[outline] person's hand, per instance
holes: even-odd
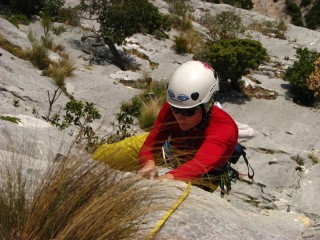
[[[156,178],[156,180],[161,180],[159,181],[164,180],[170,179],[168,180],[174,180],[174,176],[172,174],[168,173],[166,174],[165,174],[161,176]]]
[[[157,170],[156,171],[156,166],[154,161],[152,160],[148,160],[144,165],[138,172],[138,174],[142,176],[143,177],[145,177],[152,180],[155,178]]]

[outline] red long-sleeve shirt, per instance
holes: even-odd
[[[150,132],[139,153],[139,158],[141,165],[150,160],[155,160],[156,155],[162,152],[161,148],[170,135],[170,143],[175,150],[175,156],[178,156],[182,164],[175,169],[169,172],[175,179],[186,180],[191,180],[196,179],[213,169],[220,169],[225,165],[235,149],[238,139],[238,129],[236,124],[232,118],[224,111],[215,106],[212,107],[211,117],[204,131],[197,127],[187,131],[182,131],[179,126],[168,103],[165,103],[162,107],[156,120],[153,127]]]

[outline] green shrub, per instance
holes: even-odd
[[[75,126],[79,131],[77,134],[76,141],[80,142],[84,139],[90,141],[95,134],[90,124],[95,120],[101,118],[101,115],[93,103],[86,102],[84,103],[81,101],[76,100],[72,100],[67,102],[64,108],[65,114],[62,121],[60,121],[60,116],[56,114],[52,121],[61,131],[71,126]]]
[[[300,7],[306,7],[312,3],[312,0],[302,0],[300,4]]]
[[[291,85],[291,89],[295,96],[295,101],[304,105],[312,105],[314,102],[314,92],[308,88],[308,81],[309,77],[315,68],[315,61],[319,58],[320,54],[318,52],[310,50],[306,48],[299,48],[296,52],[297,59],[292,66],[288,67],[286,71],[284,76],[284,80],[289,81]]]
[[[52,29],[51,29],[54,34],[58,36],[62,34],[60,33],[66,32],[66,28],[63,26],[59,26],[57,27],[53,26]]]
[[[320,1],[316,1],[310,10],[305,16],[305,19],[306,25],[309,29],[313,29],[313,30],[320,26]]]
[[[213,68],[218,72],[221,81],[226,81],[230,79],[233,87],[237,89],[241,89],[238,82],[242,75],[246,74],[247,69],[255,69],[259,66],[262,61],[267,59],[267,53],[265,48],[263,48],[260,42],[254,40],[244,39],[235,39],[233,40],[223,40],[213,43],[208,43],[206,47],[205,53],[202,59],[197,59],[210,63]]]
[[[173,48],[174,48],[174,49],[177,54],[181,54],[188,53],[188,42],[186,38],[182,35],[178,36],[175,36],[174,39],[175,44]]]
[[[19,118],[11,116],[2,115],[0,118],[2,120],[11,122],[17,124],[22,121],[19,119]]]
[[[169,7],[169,12],[178,16],[182,17],[186,16],[187,11],[188,9],[186,4],[186,0],[167,0]]]
[[[287,13],[291,16],[291,21],[294,25],[299,26],[304,26],[302,18],[302,15],[299,6],[295,3],[291,2],[290,0],[286,0],[286,9]]]
[[[28,25],[30,24],[30,20],[27,18],[28,17],[22,14],[19,14],[7,13],[5,17],[6,19],[18,28],[19,28],[18,24]]]
[[[214,16],[207,14],[204,15],[201,20],[202,24],[207,27],[213,39],[232,39],[237,38],[240,34],[244,33],[245,29],[244,25],[243,25],[241,17],[239,16],[234,12],[228,11],[224,11]]]
[[[265,35],[272,37],[274,37],[274,34],[277,38],[284,39],[285,39],[285,34],[288,28],[287,25],[284,20],[276,21],[270,21],[264,20],[266,21],[255,21],[252,23],[251,23],[249,27],[254,31],[256,31],[260,32]]]
[[[64,23],[68,25],[75,26],[80,26],[80,18],[81,20],[80,12],[80,8],[78,7],[69,7],[65,8],[61,8],[58,12],[57,21],[60,22]]]
[[[65,0],[41,0],[42,5],[41,8],[43,14],[50,16],[57,16],[60,10],[63,6],[65,4]]]

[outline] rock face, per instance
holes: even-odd
[[[219,191],[210,193],[193,186],[188,197],[172,215],[154,239],[320,239],[319,222],[319,165],[316,161],[320,147],[320,114],[319,109],[303,107],[293,103],[288,88],[289,84],[280,78],[284,70],[294,62],[296,49],[301,46],[320,51],[320,33],[306,29],[289,25],[285,40],[268,37],[256,32],[249,33],[253,38],[259,40],[268,51],[271,61],[263,64],[257,70],[242,78],[254,93],[250,101],[239,93],[231,91],[221,95],[219,101],[224,109],[238,122],[247,124],[255,130],[255,137],[241,141],[247,148],[247,156],[255,171],[255,178],[253,183],[246,178],[247,169],[245,164],[241,159],[235,167],[242,174],[240,180],[233,184],[231,193],[221,198]],[[137,89],[125,86],[122,81],[134,81],[146,75],[157,81],[167,80],[179,64],[192,59],[192,55],[177,55],[171,48],[174,43],[172,39],[158,40],[148,35],[137,34],[127,39],[126,43],[117,49],[130,52],[130,56],[141,70],[134,72],[122,72],[111,62],[106,48],[95,50],[90,42],[82,43],[80,39],[86,31],[82,29],[67,27],[67,31],[53,41],[63,45],[70,58],[75,61],[77,67],[73,76],[66,79],[66,91],[77,99],[95,103],[104,117],[103,121],[97,123],[103,136],[111,129],[110,122],[118,111],[121,103],[140,93]],[[28,62],[20,59],[0,48],[0,99],[1,103],[0,114],[14,116],[21,120],[18,124],[0,120],[1,139],[0,151],[4,157],[15,151],[21,155],[26,155],[21,149],[15,150],[10,147],[23,145],[27,148],[35,148],[28,156],[44,168],[47,161],[55,161],[57,153],[65,154],[71,144],[72,131],[68,129],[64,132],[60,132],[42,119],[48,112],[48,92],[52,95],[56,88],[52,80],[44,76]],[[19,30],[0,17],[0,34],[6,36],[7,40],[24,48],[31,47],[27,35],[29,28],[38,35],[42,34],[41,24],[37,20],[29,26],[21,26]],[[161,184],[163,192],[156,201],[169,209],[182,194],[186,187],[185,183],[175,181],[158,183],[149,180],[148,184]],[[226,5],[217,5],[200,1],[191,1],[195,19],[204,12],[217,13],[231,8]],[[241,16],[251,19],[271,19],[253,12],[237,9]],[[160,211],[150,217],[145,227],[153,227],[165,212]],[[69,99],[63,93],[54,106],[54,111],[58,111]],[[164,12],[168,11],[167,3],[160,1],[151,1]],[[168,36],[176,34],[173,29]],[[147,232],[142,231],[145,237]]]

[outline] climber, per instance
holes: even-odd
[[[181,180],[185,181],[194,180],[211,174],[216,175],[223,173],[227,164],[228,160],[232,155],[237,145],[238,139],[238,129],[236,123],[225,111],[214,105],[213,98],[214,93],[219,90],[218,79],[215,72],[209,64],[198,61],[188,61],[177,68],[169,81],[166,98],[167,102],[163,105],[157,118],[140,151],[138,159],[142,166],[138,173],[142,176],[152,179],[156,176],[156,159],[165,142],[164,149],[164,156],[167,155],[170,161],[174,161],[173,165],[174,169],[161,176],[156,178],[160,180],[169,179]]]

